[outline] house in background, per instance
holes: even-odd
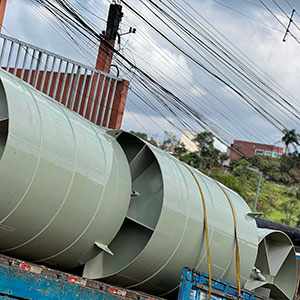
[[[184,144],[185,148],[190,152],[193,152],[198,151],[198,147],[197,146],[194,142],[193,140],[196,138],[198,132],[188,131],[183,131],[181,135],[180,142],[180,143]],[[227,149],[227,147],[218,140],[215,137],[214,139],[214,147],[223,153],[226,153]]]
[[[247,158],[245,159],[252,157],[256,155],[259,155],[267,157],[279,158],[282,156],[283,152],[283,148],[278,146],[251,142],[238,140],[234,140],[234,143],[230,146],[232,147],[227,149],[227,155],[229,156],[230,162],[231,163],[235,160],[239,159],[242,157]]]

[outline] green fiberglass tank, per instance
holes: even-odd
[[[126,154],[131,172],[133,194],[125,221],[116,237],[110,245],[113,256],[103,252],[85,265],[84,275],[90,278],[101,278],[125,287],[138,289],[161,295],[168,293],[177,287],[183,267],[188,266],[202,271],[207,272],[207,262],[203,221],[203,210],[200,193],[195,180],[189,171],[180,161],[158,149],[127,133],[122,133],[117,139]],[[212,272],[213,276],[236,284],[235,259],[235,247],[233,218],[229,203],[223,191],[215,181],[196,170],[191,168],[203,191],[207,209],[208,219],[209,239],[211,252]],[[238,225],[238,234],[241,262],[241,279],[242,285],[246,282],[253,268],[257,252],[258,238],[256,224],[253,218],[249,216],[250,210],[244,200],[234,192],[224,187],[231,200],[236,214]]]
[[[128,210],[131,188],[129,167],[124,152],[116,140],[100,128],[48,98],[24,82],[1,70],[0,75],[0,157],[0,247],[1,253],[63,268],[73,268],[86,262],[103,250],[109,251],[107,247],[119,230]]]

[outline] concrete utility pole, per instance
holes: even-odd
[[[98,55],[95,68],[104,72],[109,73],[110,71],[112,57],[113,53],[109,48],[108,44],[114,48],[117,36],[120,23],[123,16],[122,10],[122,6],[118,4],[111,4],[109,10],[106,31],[102,34],[106,42],[101,42],[99,48]]]
[[[0,0],[0,34],[2,30],[3,21],[5,13],[6,6],[7,0]]]
[[[248,167],[247,169],[257,174],[259,174],[258,184],[257,185],[256,196],[253,209],[253,212],[256,212],[257,202],[258,202],[258,198],[260,187],[262,177],[263,173],[257,169],[252,168]]]

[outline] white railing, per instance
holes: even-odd
[[[94,123],[108,128],[111,115],[112,107],[116,93],[117,84],[121,79],[56,54],[51,52],[2,34],[0,34],[0,66],[9,72],[19,77],[47,95],[53,98],[70,109],[82,115]]]

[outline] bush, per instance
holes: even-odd
[[[236,177],[230,174],[225,173],[221,170],[214,169],[209,172],[208,173],[209,176],[220,182],[229,188],[233,190],[243,197],[244,194],[242,186],[239,183]]]
[[[286,156],[282,156],[280,160],[280,171],[283,172],[288,172],[292,169],[296,167],[296,162],[292,159]]]
[[[299,183],[300,181],[300,169],[296,168],[294,168],[289,171],[289,175],[290,175],[294,182],[295,183]]]
[[[233,170],[232,174],[235,176],[247,176],[249,174],[249,170],[246,169],[252,165],[245,159],[240,159],[236,164],[236,165]]]
[[[294,183],[294,179],[287,173],[281,173],[278,179],[277,180],[278,183],[282,183],[289,186],[293,184]]]
[[[259,156],[255,156],[253,157],[248,159],[248,160],[252,167],[256,168],[263,172],[265,178],[276,181],[276,177],[278,177],[280,172],[280,161],[276,158],[267,157]]]

